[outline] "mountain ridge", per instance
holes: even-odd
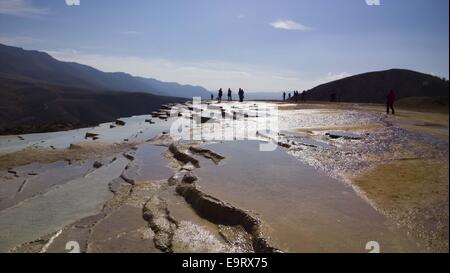
[[[75,87],[110,90],[149,93],[157,95],[190,98],[194,96],[199,96],[203,98],[209,98],[211,92],[200,86],[188,85],[184,85],[174,82],[164,82],[151,78],[137,77],[125,72],[105,72],[90,66],[73,62],[59,61],[46,52],[24,49],[0,44],[0,58],[2,61],[0,64],[0,73],[5,77],[13,77],[17,75],[31,79],[40,80],[51,83]]]
[[[188,99],[175,97],[166,97],[145,93],[96,90],[73,87],[13,80],[9,79],[0,79],[0,134],[16,134],[35,133],[65,130],[84,127],[95,126],[101,123],[113,121],[118,118],[131,116],[148,114],[159,109],[162,104],[176,102],[183,102]]]
[[[100,123],[112,121],[117,118],[135,115],[143,115],[159,109],[162,104],[173,102],[182,102],[188,99],[184,98],[164,95],[166,90],[158,90],[158,87],[165,87],[171,89],[181,85],[175,84],[167,84],[155,80],[148,80],[157,85],[151,89],[148,84],[126,73],[106,73],[92,67],[72,62],[60,62],[44,52],[22,49],[0,45],[0,134],[23,134],[65,130],[83,127],[94,126]],[[155,94],[150,93],[152,89],[160,91]],[[183,87],[182,91],[194,92]],[[133,83],[128,84],[130,77]],[[169,92],[174,95],[180,92]]]

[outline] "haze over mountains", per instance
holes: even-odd
[[[30,80],[67,86],[101,90],[110,90],[132,92],[142,92],[157,95],[176,97],[191,98],[194,96],[199,96],[203,98],[210,98],[210,92],[201,86],[183,85],[175,83],[164,82],[149,78],[135,77],[129,74],[121,72],[111,73],[103,72],[92,67],[85,65],[72,62],[63,62],[55,59],[46,53],[37,51],[25,50],[15,47],[0,44],[0,77],[5,78],[30,81]]]

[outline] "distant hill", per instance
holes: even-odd
[[[17,134],[56,131],[96,125],[104,122],[113,121],[117,118],[149,113],[158,109],[162,104],[170,102],[178,102],[188,100],[181,98],[165,97],[144,93],[110,91],[86,89],[75,87],[42,83],[42,82],[5,79],[0,78],[0,134]]]
[[[199,96],[206,99],[210,97],[210,93],[204,88],[199,86],[185,85],[181,85],[177,83],[170,83],[148,78],[136,77],[123,72],[111,73],[103,72],[92,67],[72,62],[63,62],[55,59],[46,53],[37,51],[25,50],[15,47],[0,44],[0,77],[8,79],[41,81],[47,83],[88,89],[125,91],[128,92],[142,92],[165,96],[191,98],[194,96]]]
[[[0,134],[22,134],[63,130],[96,125],[103,122],[114,121],[116,118],[149,113],[158,109],[163,103],[185,101],[190,95],[201,96],[209,93],[201,87],[185,86],[174,83],[166,83],[151,79],[139,78],[123,73],[105,73],[91,67],[75,63],[61,62],[42,52],[25,50],[0,44]],[[171,93],[172,97],[163,95]]]
[[[388,92],[391,88],[395,91],[397,99],[412,97],[449,97],[449,86],[448,81],[442,79],[434,76],[409,70],[396,69],[382,71],[365,73],[322,84],[307,91],[306,96],[307,100],[316,100],[329,101],[332,99],[342,102],[384,103]]]

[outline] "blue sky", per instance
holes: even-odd
[[[334,79],[363,72],[393,68],[405,68],[449,78],[449,0],[380,0],[380,6],[368,6],[365,0],[227,0],[81,0],[79,6],[67,6],[65,0],[0,0],[0,43],[45,51],[59,59],[84,63],[106,71],[123,71],[136,75],[156,78],[162,80],[201,85],[211,90],[230,87],[235,89],[242,87],[248,91],[304,90]]]

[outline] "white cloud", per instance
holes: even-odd
[[[48,14],[48,9],[44,8],[39,8],[32,5],[29,1],[23,0],[3,0],[1,1],[0,2],[0,14],[10,15],[15,16],[23,16],[21,17],[35,16]]]
[[[327,75],[326,80],[329,81],[333,81],[337,80],[351,76],[353,75],[347,72],[333,73],[329,72]]]
[[[139,32],[134,30],[130,30],[126,31],[122,31],[121,34],[130,35],[135,35],[139,34]]]
[[[276,75],[272,76],[274,79],[288,81],[299,81],[302,80],[297,77],[295,77],[283,76]]]
[[[88,54],[74,50],[64,50],[62,51],[48,51],[49,54],[58,59],[64,61],[73,61],[92,66],[103,71],[110,72],[125,72],[137,76],[154,78],[159,80],[184,84],[200,85],[210,90],[217,90],[219,87],[236,89],[241,87],[248,91],[264,91],[297,90],[309,89],[325,81],[326,76],[318,78],[310,78],[302,77],[300,72],[276,67],[227,62],[214,60],[196,61],[185,61],[156,58],[147,58],[124,56],[112,56],[96,54]]]
[[[274,22],[271,22],[270,24],[271,26],[277,29],[291,30],[295,30],[306,31],[313,29],[309,27],[293,21],[291,20],[278,20]]]
[[[12,46],[18,46],[31,45],[42,42],[42,40],[36,38],[24,36],[0,36],[0,43]]]

